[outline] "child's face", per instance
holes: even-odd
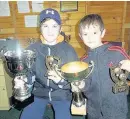
[[[47,44],[51,44],[52,43],[53,45],[54,41],[55,43],[60,32],[60,26],[55,20],[51,19],[50,19],[46,21],[42,24],[41,28],[41,32],[43,36],[47,43]]]
[[[91,48],[92,49],[96,48],[102,45],[102,38],[104,37],[105,31],[104,29],[102,33],[100,30],[100,29],[99,25],[95,24],[90,24],[89,28],[88,26],[87,26],[83,28],[84,27],[81,27],[80,34],[79,34],[85,45]]]

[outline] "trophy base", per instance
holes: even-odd
[[[21,110],[25,107],[32,103],[33,101],[34,103],[34,95],[31,95],[31,96],[23,101],[20,101],[18,100],[13,97],[12,98],[12,104],[14,108],[20,111]]]
[[[83,105],[79,107],[75,106],[72,102],[71,107],[71,114],[74,115],[86,115],[87,111],[86,113],[87,109],[86,111],[86,98],[85,101],[84,105]]]
[[[112,89],[113,93],[118,94],[116,93],[126,92],[127,95],[129,92],[129,86],[126,84],[120,86],[116,84],[112,87]]]

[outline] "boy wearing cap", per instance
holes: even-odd
[[[113,93],[112,88],[114,84],[110,75],[110,67],[113,66],[117,66],[120,62],[121,61],[125,59],[129,59],[129,57],[121,47],[117,46],[111,46],[113,45],[108,43],[103,45],[102,41],[102,37],[103,38],[105,34],[105,30],[103,21],[100,15],[96,14],[91,14],[83,17],[80,22],[79,27],[79,35],[83,41],[85,45],[89,47],[88,54],[81,58],[82,61],[87,62],[94,61],[95,66],[93,71],[91,75],[88,80],[85,80],[85,83],[80,83],[83,84],[78,87],[78,88],[82,89],[84,93],[87,98],[87,105],[88,119],[127,119],[128,106],[127,103],[127,95],[125,91],[123,92]],[[72,83],[72,92],[77,91],[77,87],[75,87]]]
[[[46,63],[45,62],[46,56],[55,56],[60,58],[61,60],[61,65],[65,64],[65,63],[78,60],[78,58],[75,51],[74,50],[69,44],[65,42],[63,36],[60,35],[61,29],[61,19],[59,14],[56,10],[49,8],[44,10],[40,13],[40,27],[41,35],[40,37],[41,41],[30,45],[27,49],[34,50],[35,50],[36,54],[36,60],[35,64],[32,69],[35,76],[34,88],[32,92],[34,95],[34,102],[25,108],[22,113],[20,119],[43,119],[44,113],[46,106],[48,103],[52,104],[53,108],[55,112],[55,119],[71,119],[70,109],[71,95],[70,89],[70,85],[66,85],[69,84],[55,73],[56,72],[50,71],[46,77],[45,75],[47,71]],[[27,82],[31,84],[32,83],[31,76],[29,76]]]

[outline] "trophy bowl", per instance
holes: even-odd
[[[67,79],[67,81],[78,87],[80,85],[81,81],[84,82],[84,80],[87,80],[89,75],[91,74],[94,68],[94,62],[91,61],[91,64],[85,63],[87,62],[77,61],[73,61],[75,62],[70,62],[66,64],[64,64],[61,68],[61,74],[64,79]],[[86,100],[85,100],[83,95],[82,93],[82,89],[77,88],[79,89],[77,91],[72,93],[73,97],[72,104],[72,108],[74,104],[76,107],[80,107],[86,104]]]
[[[4,54],[7,64],[7,68],[9,71],[10,72],[14,75],[15,75],[24,70],[27,69],[26,65],[22,57],[23,56],[18,56],[16,52],[11,51],[7,51],[9,52],[5,53],[5,56]]]
[[[7,66],[9,70],[13,75],[26,74],[27,70],[30,69],[35,61],[36,55],[34,51],[29,50],[25,50],[19,54],[18,53],[13,51],[9,51],[4,55],[7,63]]]
[[[75,62],[71,62],[66,64],[61,67],[62,76],[66,78],[69,82],[78,81],[79,81],[85,78],[90,72],[89,64],[81,61],[73,61]]]

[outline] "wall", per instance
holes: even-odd
[[[126,8],[125,17],[124,30],[124,36],[125,48],[128,52],[129,50],[129,56],[130,54],[130,1],[128,2],[127,3]],[[128,49],[128,47],[129,47],[129,48]]]
[[[81,1],[78,2],[78,11],[68,12],[60,12],[60,2],[50,2],[45,1],[43,4],[45,9],[46,8],[50,7],[59,11],[62,19],[62,29],[66,34],[67,35],[71,35],[71,39],[69,43],[74,47],[80,58],[85,52],[85,47],[80,39],[78,35],[77,25],[79,20],[85,15],[91,13],[96,13],[100,14],[103,18],[105,24],[106,30],[107,28],[106,34],[103,40],[108,41],[120,41],[127,42],[128,31],[123,29],[123,26],[125,22],[129,22],[129,17],[125,19],[125,16],[128,16],[129,12],[128,10],[130,7],[130,6],[129,2],[120,2],[112,1],[98,2],[94,1],[89,2]],[[22,45],[23,47],[27,47],[29,43],[28,40],[28,38],[38,38],[39,36],[39,29],[37,28],[25,28],[24,20],[24,16],[27,15],[37,15],[40,13],[33,13],[32,10],[30,11],[32,12],[24,14],[22,13],[18,13],[17,5],[15,1],[10,1],[9,4],[10,4],[11,12],[11,16],[7,17],[0,17],[0,38],[4,38],[12,36],[18,39]],[[30,10],[31,8],[31,2],[29,2],[30,4]],[[123,15],[126,14],[128,15]],[[127,47],[129,46],[124,46]]]

